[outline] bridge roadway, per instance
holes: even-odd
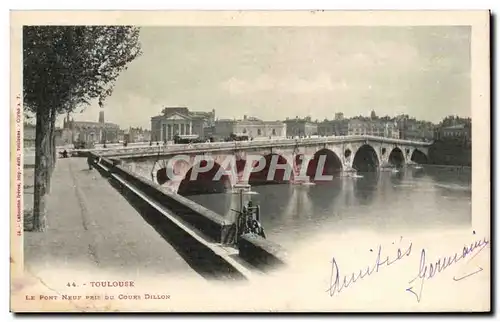
[[[139,147],[129,147],[106,149],[91,149],[85,151],[91,151],[103,156],[110,157],[131,158],[154,156],[165,156],[179,153],[180,152],[204,152],[229,151],[239,149],[282,147],[313,145],[337,143],[355,143],[367,141],[372,141],[389,144],[400,145],[409,145],[417,147],[429,147],[433,142],[427,142],[404,140],[373,136],[331,136],[329,137],[290,139],[262,140],[247,141],[216,142],[189,144],[166,145]]]

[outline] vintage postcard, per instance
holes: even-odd
[[[11,16],[11,311],[24,312],[483,312],[491,310],[490,237],[490,12],[486,11],[84,11],[12,11]]]

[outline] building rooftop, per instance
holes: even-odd
[[[298,118],[294,118],[292,119],[288,119],[284,121],[281,122],[288,123],[298,122],[305,123],[315,123],[314,121],[305,119]]]
[[[162,111],[162,114],[167,115],[167,114],[178,113],[186,115],[189,113],[189,109],[186,107],[164,107]]]
[[[168,117],[172,115],[177,114],[183,116],[187,118],[201,119],[208,118],[214,115],[214,111],[204,112],[206,111],[191,111],[186,107],[163,107],[163,108],[160,115],[158,115],[151,117],[152,120],[165,117]]]
[[[442,128],[445,130],[461,129],[465,128],[465,124],[458,124],[456,125],[449,126]]]
[[[73,125],[80,126],[98,127],[102,127],[103,125],[102,123],[97,122],[85,121],[73,121]],[[120,127],[116,124],[107,122],[103,124],[105,125],[103,126],[107,127],[118,128]]]

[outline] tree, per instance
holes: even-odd
[[[79,106],[97,98],[101,104],[112,92],[114,82],[122,71],[126,69],[128,64],[141,54],[139,39],[139,28],[127,26],[25,26],[23,30],[23,98],[25,109],[36,114],[36,141],[33,220],[33,230],[44,231],[46,226],[45,197],[50,184],[50,179],[55,163],[55,138],[54,131],[56,116],[61,113],[69,113]]]

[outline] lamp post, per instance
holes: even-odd
[[[103,147],[106,148],[106,127],[104,117],[104,109],[103,104],[101,99],[98,103],[100,108],[99,119],[99,123],[101,124],[102,130],[101,143],[103,143]]]

